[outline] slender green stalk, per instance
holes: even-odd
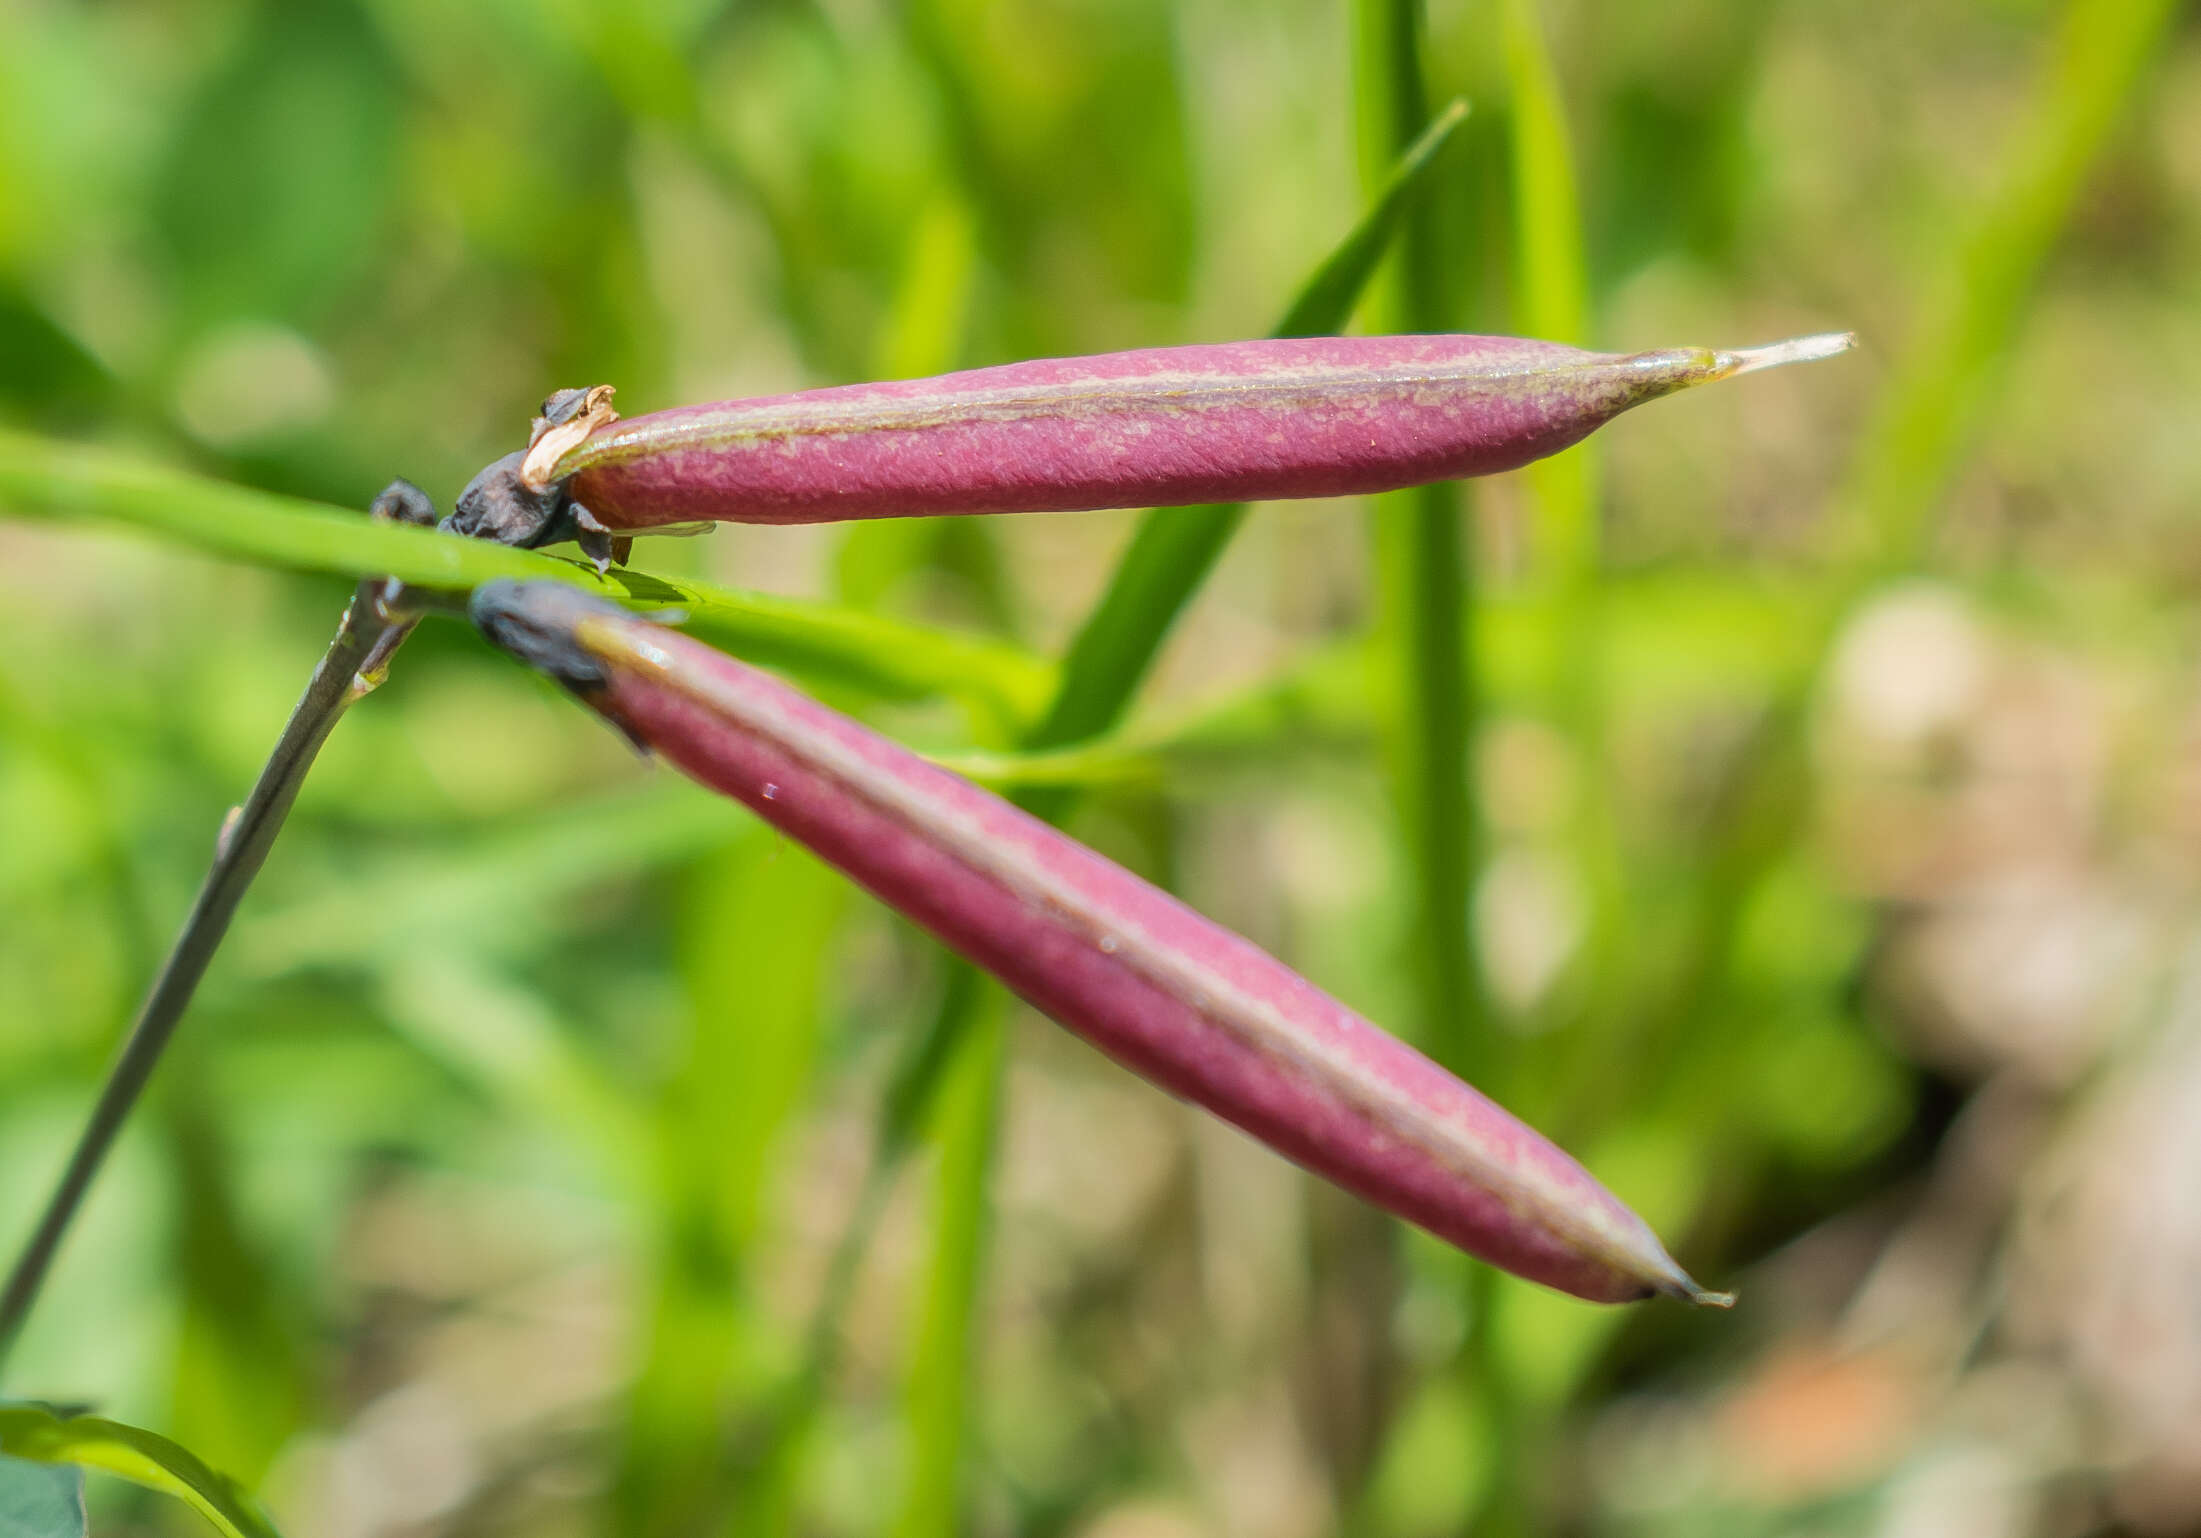
[[[1500,31],[1510,98],[1508,116],[1516,326],[1524,334],[1586,346],[1589,302],[1576,172],[1559,85],[1538,15],[1537,0],[1504,0]],[[1587,441],[1528,468],[1525,477],[1535,515],[1532,538],[1539,585],[1551,593],[1558,665],[1550,686],[1556,711],[1575,734],[1593,769],[1601,746],[1598,601],[1602,558],[1599,512],[1599,458],[1596,445]]]
[[[793,1492],[804,1448],[841,1354],[843,1321],[851,1304],[861,1266],[898,1174],[923,1132],[939,1088],[951,1072],[950,1054],[969,1041],[972,1024],[997,997],[977,969],[957,960],[945,969],[944,987],[932,1019],[897,1066],[882,1102],[873,1149],[849,1216],[834,1246],[805,1335],[798,1365],[744,1435],[737,1437],[729,1481],[739,1485],[738,1533],[758,1536],[790,1530],[796,1513]],[[931,1396],[922,1382],[911,1385],[911,1401]],[[928,1474],[922,1482],[937,1486],[937,1476]]]
[[[1574,868],[1583,890],[1584,924],[1574,968],[1577,985],[1567,995],[1573,1021],[1572,1040],[1556,1046],[1557,1082],[1569,1084],[1603,1051],[1632,994],[1631,959],[1625,949],[1627,884],[1614,814],[1615,773],[1607,733],[1607,601],[1600,520],[1601,449],[1586,442],[1529,468],[1525,480],[1532,508],[1537,586],[1546,597],[1552,664],[1535,704],[1565,729],[1580,768],[1578,801],[1568,812]],[[1577,177],[1561,91],[1535,0],[1504,0],[1500,36],[1508,84],[1515,300],[1521,330],[1581,344],[1589,328],[1589,297]]]
[[[1481,706],[1469,614],[1472,599],[1462,489],[1437,483],[1374,499],[1370,523],[1378,608],[1371,660],[1383,676],[1376,691],[1395,703],[1388,729],[1391,781],[1413,893],[1408,951],[1418,1042],[1440,1063],[1502,1099],[1505,1093],[1472,928],[1473,887],[1481,861],[1482,830],[1472,793],[1473,757]],[[1422,0],[1360,0],[1356,11],[1357,89],[1365,163],[1400,141],[1426,98]],[[1431,208],[1423,207],[1403,231],[1388,302],[1392,328],[1405,331],[1446,329],[1447,267],[1460,265],[1458,252],[1447,260]],[[1480,1364],[1494,1272],[1475,1268],[1467,1362],[1480,1390],[1488,1388]]]
[[[1466,558],[1457,492],[1436,486],[1385,498],[1374,512],[1379,600],[1385,611],[1376,665],[1394,674],[1400,709],[1390,724],[1393,784],[1414,896],[1410,967],[1416,983],[1416,1040],[1445,1066],[1479,1084],[1491,1086],[1495,1043],[1490,1039],[1471,930],[1472,885],[1480,860],[1481,827],[1470,795],[1471,751],[1478,712],[1464,640],[1469,602],[1463,576]]]
[[[773,839],[754,839],[694,863],[682,885],[679,956],[691,1016],[678,1067],[663,1078],[653,1129],[657,1145],[652,1300],[613,1487],[613,1527],[624,1536],[681,1535],[711,1528],[731,1495],[722,1440],[727,1410],[770,1380],[758,1372],[766,1335],[757,1319],[753,1275],[773,1151],[810,1086],[822,1040],[833,936],[850,893],[838,876]]]
[[[1120,720],[1186,605],[1204,582],[1244,519],[1246,504],[1228,503],[1145,513],[1106,590],[1071,644],[1053,705],[1024,746],[1031,751],[1081,744],[1112,729]],[[1393,165],[1361,223],[1309,279],[1271,335],[1289,337],[1329,334],[1343,325],[1413,207],[1433,163],[1467,115],[1466,102],[1455,100],[1419,131]]]
[[[690,632],[756,660],[893,699],[946,694],[1008,723],[1030,719],[1054,693],[1053,666],[1006,642],[887,619],[842,606],[732,590],[617,568],[601,576],[588,564],[360,516],[356,512],[235,486],[89,449],[0,430],[0,511],[21,516],[122,522],[217,554],[293,570],[346,575],[385,574],[421,590],[459,593],[496,578],[553,579],[579,585],[641,610],[680,610]]]
[[[934,1132],[938,1154],[937,1199],[931,1226],[934,1238],[913,1363],[905,1389],[904,1424],[909,1428],[908,1473],[894,1530],[895,1538],[943,1538],[966,1530],[963,1514],[970,1423],[974,1402],[972,1371],[990,1213],[991,1178],[1006,1063],[1005,1013],[998,988],[974,987],[939,1090]]]
[[[1471,753],[1479,707],[1467,648],[1469,592],[1459,489],[1439,483],[1377,499],[1373,518],[1382,666],[1399,680],[1401,707],[1394,728],[1391,769],[1415,891],[1411,966],[1416,982],[1417,1038],[1441,1063],[1474,1082],[1486,1082],[1490,1045],[1482,983],[1471,942],[1471,899],[1481,835],[1470,791]],[[1384,157],[1410,141],[1425,114],[1421,0],[1363,0],[1358,13],[1363,129]],[[1390,313],[1402,331],[1437,331],[1445,327],[1448,261],[1430,207],[1411,210],[1401,231]]]
[[[1565,730],[1580,765],[1578,803],[1569,811],[1575,870],[1584,887],[1586,921],[1576,966],[1588,1003],[1573,1031],[1577,1051],[1594,1051],[1609,1023],[1604,1007],[1617,986],[1623,879],[1611,805],[1602,669],[1604,638],[1598,447],[1588,442],[1534,466],[1526,474],[1537,585],[1549,593],[1553,665],[1538,702]],[[1498,29],[1507,83],[1513,271],[1518,330],[1580,345],[1588,342],[1589,296],[1577,179],[1564,105],[1535,0],[1504,0]],[[1526,1402],[1497,1342],[1505,1279],[1483,1269],[1473,1276],[1470,1329],[1460,1365],[1482,1406],[1481,1422],[1493,1444],[1485,1462],[1490,1474],[1473,1520],[1477,1532],[1499,1534],[1535,1531],[1525,1473],[1553,1432],[1543,1407]]]
[[[322,744],[350,703],[375,686],[391,653],[410,631],[413,620],[384,612],[385,581],[363,581],[246,801],[232,813],[217,842],[215,859],[174,947],[142,1005],[53,1193],[0,1292],[0,1365],[18,1337],[73,1218],[178,1025],[239,904],[266,857]]]

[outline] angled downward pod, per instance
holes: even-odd
[[[1665,1293],[1705,1304],[1725,1302],[1685,1276],[1644,1223],[1564,1152],[1431,1060],[1369,1023],[1256,947],[1044,823],[747,665],[564,585],[496,582],[476,593],[472,616],[490,640],[555,677],[631,737],[705,785],[736,798],[1009,986],[1037,1008],[1154,1083],[1229,1120],[1297,1162],[1494,1264],[1586,1299],[1619,1302]]]

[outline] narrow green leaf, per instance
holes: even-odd
[[[1454,98],[1428,124],[1399,157],[1361,221],[1306,282],[1272,335],[1283,337],[1308,337],[1332,334],[1343,328],[1381,263],[1435,161],[1470,112],[1465,98]]]
[[[1437,1062],[1502,1099],[1506,1053],[1491,1022],[1472,926],[1473,889],[1482,863],[1483,832],[1471,785],[1484,701],[1463,493],[1457,485],[1433,484],[1373,499],[1369,523],[1377,612],[1371,635],[1373,691],[1394,701],[1386,726],[1386,766],[1399,829],[1401,855],[1413,882],[1406,950],[1415,1003],[1414,1038]],[[1426,99],[1425,0],[1358,0],[1356,99],[1365,159],[1407,139]],[[1452,275],[1465,266],[1461,251],[1449,248],[1426,201],[1402,229],[1384,329],[1437,332],[1451,324]],[[1481,1266],[1472,1271],[1470,1312],[1483,1321],[1472,1295],[1487,1295],[1498,1273]],[[1486,1412],[1502,1389],[1486,1374],[1474,1386]],[[1494,1464],[1508,1457],[1502,1442],[1483,1451]],[[1467,1349],[1483,1349],[1480,1329]],[[1490,1420],[1502,1439],[1502,1417]]]
[[[1517,330],[1526,335],[1587,346],[1588,298],[1577,176],[1559,85],[1539,21],[1537,0],[1504,0],[1501,31],[1508,88]],[[1538,505],[1538,559],[1552,580],[1564,589],[1593,580],[1597,563],[1595,456],[1587,443],[1531,467],[1529,482]]]
[[[153,1432],[90,1416],[65,1416],[39,1405],[17,1404],[0,1407],[0,1454],[50,1465],[70,1465],[104,1472],[184,1501],[228,1538],[279,1538],[274,1528],[232,1480],[214,1471],[186,1449]]]
[[[777,1364],[782,1354],[755,1301],[755,1261],[780,1142],[807,1098],[824,1040],[839,920],[850,899],[848,884],[798,847],[758,837],[694,863],[681,886],[679,952],[689,1019],[659,1086],[650,1308],[611,1491],[617,1531],[638,1538],[719,1530],[730,1501],[749,1511],[761,1494],[734,1471],[726,1451],[726,1415],[758,1386],[760,1362]]]
[[[1374,499],[1372,522],[1381,634],[1379,667],[1399,679],[1401,704],[1392,735],[1392,781],[1415,887],[1412,959],[1417,985],[1417,1039],[1440,1062],[1474,1082],[1484,1083],[1493,1049],[1477,961],[1470,939],[1470,909],[1482,835],[1468,785],[1479,711],[1476,672],[1468,657],[1470,596],[1460,492],[1440,483]],[[1409,143],[1421,121],[1426,90],[1421,41],[1425,23],[1421,0],[1362,0],[1358,13],[1360,110],[1364,136],[1383,150]],[[1448,273],[1463,266],[1458,251],[1447,251],[1427,203],[1409,213],[1401,232],[1391,318],[1400,331],[1438,331],[1447,325]]]
[[[1513,181],[1514,268],[1522,333],[1549,340],[1582,343],[1587,331],[1587,289],[1577,177],[1559,84],[1539,20],[1537,0],[1505,0],[1500,21],[1509,98],[1509,133]]]
[[[946,1062],[932,1131],[938,1154],[938,1195],[930,1218],[935,1240],[903,1405],[910,1471],[894,1531],[895,1538],[946,1538],[969,1529],[962,1512],[973,1395],[976,1330],[990,1212],[990,1175],[1000,1114],[1006,1047],[1003,995],[997,986],[966,989],[971,1004],[953,1051]]]
[[[1587,990],[1587,1019],[1609,1022],[1632,990],[1624,955],[1626,877],[1614,817],[1607,734],[1609,596],[1600,531],[1601,448],[1587,441],[1530,467],[1525,480],[1533,513],[1532,558],[1540,586],[1551,595],[1548,654],[1535,705],[1566,728],[1585,773],[1585,790],[1569,813],[1569,841],[1586,899],[1586,920],[1574,965]],[[1562,94],[1535,0],[1504,0],[1500,27],[1509,103],[1514,280],[1518,329],[1529,335],[1588,345],[1589,297],[1577,176]],[[1577,1034],[1586,1044],[1599,1035],[1593,1025]],[[1496,660],[1485,658],[1486,672],[1496,673]]]
[[[345,510],[222,483],[88,449],[0,431],[0,511],[67,521],[86,517],[125,522],[219,555],[290,570],[358,576],[382,572],[426,589],[463,592],[495,577],[560,580],[597,591],[640,611],[685,611],[688,629],[756,661],[896,699],[948,694],[1012,721],[1028,719],[1048,697],[1053,669],[1007,643],[885,619],[848,608],[661,578],[617,567],[605,577],[579,562],[366,518]]]
[[[1230,503],[1146,513],[1105,591],[1070,646],[1053,707],[1025,744],[1034,749],[1058,748],[1096,736],[1118,722],[1189,599],[1204,582],[1245,516],[1246,504]],[[1427,125],[1401,155],[1360,221],[1309,277],[1272,334],[1282,337],[1334,334],[1346,324],[1447,143],[1467,115],[1467,103],[1456,100]]]

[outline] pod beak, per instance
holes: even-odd
[[[1736,1305],[1737,1295],[1731,1291],[1714,1291],[1703,1288],[1683,1274],[1681,1278],[1682,1286],[1672,1294],[1696,1306],[1724,1310],[1732,1309]]]
[[[1829,332],[1800,337],[1756,347],[1715,353],[1718,369],[1711,377],[1715,380],[1727,379],[1786,364],[1823,360],[1851,350],[1858,342],[1855,332]]]

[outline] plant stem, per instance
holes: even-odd
[[[217,841],[215,857],[197,899],[118,1054],[60,1179],[0,1293],[0,1366],[16,1341],[69,1227],[189,1004],[246,891],[261,867],[323,742],[349,704],[378,684],[391,654],[413,628],[413,617],[391,614],[386,603],[394,589],[384,578],[363,581],[246,801],[232,812]]]
[[[1413,953],[1419,1044],[1446,1067],[1480,1085],[1492,1064],[1482,980],[1471,941],[1470,908],[1481,838],[1469,781],[1479,702],[1467,651],[1470,596],[1460,491],[1441,482],[1376,499],[1373,526],[1385,667],[1397,671],[1401,701],[1393,752],[1393,775],[1415,886]],[[1412,140],[1425,118],[1421,0],[1365,0],[1360,9],[1360,91],[1371,164],[1382,164]],[[1439,331],[1447,322],[1448,257],[1428,203],[1408,211],[1401,232],[1390,312],[1403,331]]]
[[[1473,889],[1482,859],[1483,830],[1470,783],[1482,704],[1469,620],[1474,598],[1462,489],[1441,482],[1373,499],[1371,529],[1378,608],[1374,649],[1376,666],[1394,676],[1398,705],[1391,727],[1390,775],[1413,893],[1409,955],[1418,1044],[1443,1066],[1504,1101],[1504,1061],[1494,1033],[1472,927]],[[1356,12],[1358,55],[1356,88],[1365,162],[1372,163],[1408,139],[1426,101],[1424,0],[1361,0]],[[1399,331],[1438,331],[1447,329],[1448,269],[1456,269],[1428,203],[1410,213],[1402,231],[1388,304]],[[1462,1357],[1475,1387],[1498,1411],[1489,1335],[1495,1272],[1477,1266],[1469,1280],[1470,1336]],[[1504,1462],[1504,1422],[1493,1418],[1494,1462]]]

